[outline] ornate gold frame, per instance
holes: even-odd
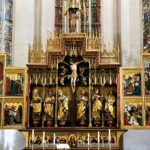
[[[6,67],[6,55],[4,54],[0,54],[0,59],[2,58],[4,61],[4,67],[3,76],[4,74],[3,81],[3,94],[4,95],[0,96],[0,102],[2,106],[1,120],[0,127],[0,128],[11,129],[23,129],[25,128],[25,124],[26,110],[26,91],[27,75],[26,77],[27,73],[27,69],[26,68],[18,67]],[[24,91],[22,96],[7,96],[5,95],[6,79],[6,74],[7,72],[14,73],[23,73],[24,77]],[[4,126],[4,121],[3,123],[4,117],[4,107],[5,103],[22,103],[22,112],[23,110],[22,119],[22,124],[18,126],[17,125],[15,126]]]
[[[5,98],[4,101],[3,107],[3,111],[2,122],[3,122],[2,126],[3,128],[10,129],[10,128],[13,129],[23,129],[25,126],[25,108],[24,104],[25,106],[24,102],[24,98],[20,99],[22,98]],[[20,125],[16,125],[12,126],[14,125],[6,126],[5,126],[3,121],[4,119],[4,110],[5,104],[9,104],[7,103],[14,104],[18,105],[17,104],[19,105],[20,103],[22,106],[22,115],[23,113],[22,118],[22,124]]]
[[[144,110],[144,98],[143,94],[144,96],[143,91],[143,71],[141,67],[140,66],[138,67],[121,67],[120,70],[120,113],[121,127],[125,129],[143,129],[145,124],[144,111],[142,111],[143,126],[125,126],[124,123],[124,106],[125,102],[129,102],[133,103],[131,102],[135,103],[141,101],[142,105],[142,110]],[[123,75],[127,75],[132,74],[135,73],[141,73],[141,95],[139,96],[125,96],[123,93]]]
[[[150,106],[150,96],[149,98],[147,97],[145,98],[144,99],[144,112],[145,122],[144,123],[145,129],[150,129],[150,126],[147,126],[146,123],[146,107],[148,103]]]
[[[5,77],[5,73],[6,63],[6,55],[4,54],[0,54],[0,60],[2,60],[4,64],[3,69],[3,88],[2,95],[0,97],[3,97],[4,95],[4,91],[5,91],[4,87],[5,81],[4,82]]]
[[[142,88],[143,86],[143,93],[144,97],[149,97],[150,95],[145,95],[145,82],[144,78],[145,70],[144,63],[145,61],[149,61],[150,63],[150,53],[144,54],[146,53],[143,53],[142,58],[142,71],[143,83]]]
[[[121,98],[125,98],[123,97],[128,98],[136,97],[139,98],[143,96],[143,90],[141,87],[141,95],[139,96],[127,96],[123,94],[123,82],[122,84],[123,80],[123,75],[130,75],[131,74],[132,75],[134,73],[140,73],[141,75],[141,83],[143,86],[142,73],[142,68],[140,67],[121,67],[120,70],[120,92]]]
[[[121,126],[125,129],[140,129],[144,127],[145,121],[144,115],[145,117],[144,113],[145,114],[143,110],[144,110],[144,107],[143,98],[139,98],[133,97],[131,98],[125,98],[121,99],[121,106],[122,104],[121,111],[121,117],[120,115],[121,119]],[[142,126],[128,126],[124,125],[124,106],[126,102],[129,103],[137,104],[136,103],[138,104],[139,102],[142,106],[142,122],[143,120]]]
[[[26,84],[25,86],[26,82],[26,69],[24,68],[18,67],[14,68],[10,67],[6,67],[8,68],[5,68],[5,80],[4,78],[5,86],[3,87],[6,87],[6,77],[7,73],[14,74],[22,73],[24,76],[24,84],[23,95],[21,96],[15,96],[17,97],[21,97],[19,98],[27,96],[26,95],[26,90],[25,92],[26,88]],[[13,96],[6,96],[4,93],[4,95],[7,99],[7,97],[11,98],[9,97],[15,97]],[[5,94],[5,91],[4,92]]]
[[[67,132],[67,135],[65,131],[60,131],[62,132],[58,132],[54,133],[56,134],[55,136],[57,137],[58,136],[65,137],[66,141],[69,141],[70,136],[74,135],[76,139],[77,142],[79,138],[81,136],[83,136],[84,138],[86,137],[88,132],[80,131],[82,132],[78,131],[73,133],[71,132]],[[115,144],[116,147],[119,147],[120,139],[124,131],[118,130],[116,133],[116,130],[112,130],[111,133],[115,139],[116,143]],[[26,142],[26,146],[27,148],[30,144],[29,143],[31,139],[32,133],[33,132],[23,131],[22,130],[22,134],[25,136]],[[100,132],[100,135],[103,137],[108,137],[108,130],[103,130],[105,131]],[[97,139],[98,132],[94,131],[90,132],[90,139],[92,136],[97,138],[95,139]],[[35,138],[38,134],[41,138],[42,141],[43,133],[42,131],[38,131],[36,132],[35,133]],[[49,136],[49,135],[53,137],[54,134],[53,132],[46,131],[45,134]],[[83,147],[79,147],[77,148],[81,148]],[[84,147],[82,148],[86,148],[88,147]]]

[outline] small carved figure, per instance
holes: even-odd
[[[79,80],[82,86],[83,85],[87,85],[88,83],[87,82],[87,78],[85,76],[85,70],[88,68],[80,67],[79,70]]]
[[[111,144],[115,144],[115,139],[112,135],[111,138]]]
[[[68,69],[64,66],[59,67],[62,69],[61,73],[59,75],[59,81],[61,85],[65,85],[65,79],[68,75],[67,76]]]
[[[51,144],[53,143],[53,137],[51,135],[48,140],[48,143]]]
[[[79,136],[78,141],[78,145],[80,145],[84,144],[84,141],[82,137],[83,136]]]
[[[37,143],[39,146],[42,142],[41,138],[38,136],[37,137],[37,138],[35,142],[36,145]]]

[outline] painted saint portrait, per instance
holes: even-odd
[[[122,83],[123,81],[123,95],[126,96],[140,96],[142,95],[141,86],[141,73],[137,70],[132,70],[134,71],[127,73],[129,72],[124,73],[123,76]]]
[[[146,126],[150,126],[150,101],[146,103],[145,110],[146,114],[145,112],[146,122]]]
[[[6,104],[5,102],[4,109],[4,126],[21,126],[23,122],[23,107],[22,103],[15,103],[7,102]]]
[[[5,81],[6,79],[5,83],[6,81],[5,88],[5,95],[8,96],[23,96],[24,92],[24,82],[25,78],[24,73],[19,72],[15,73],[11,73],[10,70],[8,73],[6,70],[6,77]]]
[[[143,122],[142,117],[142,103],[138,102],[140,103],[136,102],[126,102],[124,105],[124,125],[127,126],[142,126]]]
[[[0,96],[4,95],[3,94],[3,86],[4,72],[4,67],[5,59],[4,55],[0,55]]]
[[[150,95],[150,61],[144,61],[144,74],[145,88],[145,95]]]

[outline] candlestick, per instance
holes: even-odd
[[[56,136],[54,132],[53,139],[53,145],[55,145],[55,142]]]
[[[34,141],[34,129],[32,129],[32,144]]]
[[[88,145],[90,145],[90,136],[88,132]]]
[[[98,146],[100,142],[100,132],[98,130],[98,139],[97,137],[98,141]]]

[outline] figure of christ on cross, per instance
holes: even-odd
[[[63,60],[62,64],[63,63],[70,67],[71,71],[71,76],[70,74],[71,80],[71,85],[72,93],[74,93],[76,88],[77,74],[78,76],[77,71],[78,64],[85,62],[85,60],[83,60],[79,62],[74,62],[71,60],[70,59],[70,63],[64,62]]]

